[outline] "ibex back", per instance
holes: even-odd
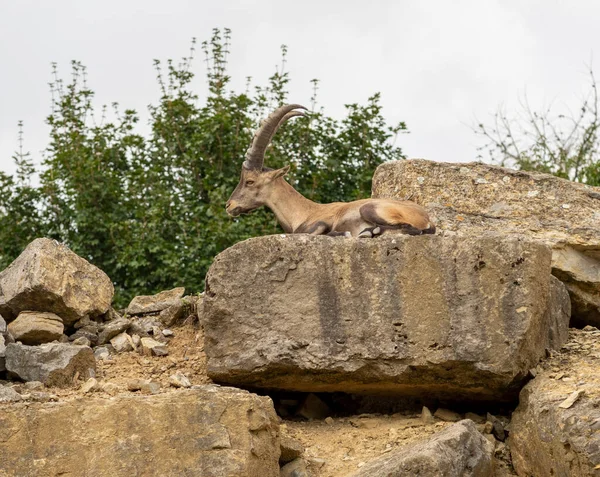
[[[264,205],[272,210],[286,233],[306,233],[316,235],[341,235],[359,237],[371,237],[393,231],[415,235],[435,233],[435,228],[425,209],[413,202],[390,199],[365,199],[347,203],[339,202],[327,204],[318,204],[304,197],[283,178],[289,170],[289,165],[277,170],[264,167],[264,156],[267,147],[278,128],[291,117],[303,115],[303,106],[293,104],[283,106],[274,111],[262,124],[256,132],[243,164],[240,181],[227,202],[226,209],[229,215],[236,217],[243,213],[248,213]]]

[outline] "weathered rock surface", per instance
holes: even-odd
[[[90,347],[59,343],[48,343],[37,346],[29,346],[18,343],[13,343],[6,346],[6,370],[24,381],[39,381],[48,386],[67,387],[74,385],[74,378],[78,377],[84,380],[95,376],[96,364],[93,352]]]
[[[5,475],[28,477],[47,475],[114,477],[136,476],[193,477],[279,477],[279,425],[270,399],[236,389],[211,386],[199,386],[193,389],[150,396],[121,396],[110,399],[87,397],[67,402],[23,405],[19,403],[0,407],[0,461]]]
[[[6,347],[4,335],[0,334],[0,372],[6,371],[5,370],[5,365]]]
[[[373,178],[373,198],[409,198],[428,209],[441,233],[455,233],[477,236],[484,232],[497,231],[507,234],[523,234],[547,244],[553,248],[553,273],[567,285],[573,304],[573,324],[578,325],[589,324],[600,325],[600,188],[583,185],[546,174],[518,171],[477,163],[439,163],[423,160],[410,160],[385,163],[378,167]]]
[[[185,287],[179,287],[171,290],[164,291],[152,296],[138,296],[132,299],[126,311],[129,315],[134,315],[159,312],[179,303],[185,292]]]
[[[54,313],[30,311],[22,311],[15,320],[8,325],[8,330],[16,341],[20,341],[24,344],[29,345],[35,345],[49,342],[60,339],[64,331],[64,327],[62,319]]]
[[[434,435],[427,440],[404,447],[397,451],[386,454],[368,463],[352,476],[354,477],[427,476],[462,477],[493,477],[493,460],[494,446],[478,432],[474,423],[469,420],[463,420]]]
[[[600,475],[600,331],[593,329],[589,331],[571,330],[571,337],[562,350],[543,364],[543,370],[521,391],[519,404],[511,419],[509,440],[513,464],[518,475],[542,477],[557,476],[588,477]]]
[[[0,314],[0,334],[2,334],[6,333],[7,329],[7,326],[6,322],[2,316]]]
[[[0,273],[0,302],[4,302],[0,307],[0,312],[8,320],[14,319],[20,312],[29,310],[55,313],[62,318],[65,325],[70,325],[86,315],[95,316],[105,313],[110,306],[114,292],[110,278],[102,271],[74,253],[65,246],[53,240],[47,239],[36,239],[28,245],[21,255],[6,269]]]
[[[12,388],[8,386],[4,386],[0,385],[0,403],[17,402],[22,400],[22,396]],[[0,477],[2,470],[0,467]],[[1,417],[0,420],[1,423]]]
[[[550,275],[551,250],[542,244],[500,237],[473,238],[386,236],[373,240],[348,239],[298,235],[261,237],[239,243],[217,256],[208,274],[204,310],[208,375],[219,383],[298,391],[338,391],[354,393],[379,393],[461,399],[514,399],[528,371],[545,355],[548,348],[558,348],[566,340],[570,301],[562,283]]]
[[[111,339],[125,331],[131,327],[131,321],[122,317],[116,319],[105,324],[99,334],[97,339],[98,345],[102,345],[108,343]],[[86,328],[84,327],[82,330]]]

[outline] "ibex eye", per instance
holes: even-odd
[[[247,180],[245,184],[248,186],[251,185],[253,185],[255,181],[251,180]]]

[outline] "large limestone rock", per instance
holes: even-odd
[[[221,383],[296,391],[334,391],[491,400],[515,398],[524,378],[550,348],[558,348],[566,339],[570,309],[568,296],[562,284],[550,274],[551,250],[542,244],[500,237],[470,238],[387,236],[371,240],[292,235],[262,237],[241,242],[218,255],[208,273],[204,306],[205,340],[209,376]]]
[[[32,241],[22,253],[7,269],[0,273],[0,313],[9,320],[14,319],[21,311],[42,311],[55,313],[62,318],[65,325],[69,325],[86,316],[95,316],[105,313],[110,306],[114,292],[114,288],[109,277],[102,271],[74,253],[65,246],[53,240],[43,238]]]
[[[406,446],[397,451],[386,454],[368,463],[352,476],[355,477],[426,476],[463,477],[493,477],[493,463],[494,445],[479,433],[472,420],[463,420],[434,435],[427,440]]]
[[[149,476],[180,477],[279,477],[279,424],[270,399],[236,389],[211,386],[199,386],[193,389],[147,396],[123,395],[110,399],[90,397],[50,404],[27,403],[0,406],[0,475],[28,477],[54,475],[110,477]]]
[[[60,343],[48,343],[37,346],[29,346],[18,343],[13,343],[6,346],[6,367],[7,371],[25,381],[39,381],[49,386],[66,387],[73,386],[75,377],[85,380],[95,376],[96,364],[93,352],[91,347]]]
[[[553,248],[553,273],[567,285],[573,303],[573,325],[590,324],[600,326],[600,188],[583,185],[546,174],[518,171],[477,163],[439,163],[423,160],[409,160],[386,163],[378,167],[373,178],[373,198],[410,198],[430,211],[441,233],[477,236],[488,231],[497,231],[507,234],[522,234],[547,244]]]
[[[61,318],[53,313],[25,311],[20,313],[16,319],[8,325],[8,330],[12,335],[15,340],[27,345],[36,345],[60,339],[64,330],[64,326]]]
[[[514,468],[520,476],[550,477],[555,476],[590,477],[599,475],[600,463],[600,331],[592,329],[588,331],[571,330],[571,337],[561,352],[543,364],[543,369],[521,392],[519,405],[512,416],[509,441]]]

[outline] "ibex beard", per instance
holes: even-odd
[[[289,166],[274,170],[264,166],[265,151],[279,127],[290,118],[305,115],[301,110],[307,110],[303,106],[295,104],[280,106],[262,124],[256,132],[243,164],[240,181],[226,204],[227,213],[234,217],[250,212],[262,206],[266,206],[274,212],[279,223],[286,233],[305,233],[315,235],[323,235],[368,238],[394,231],[412,235],[431,234],[435,233],[435,226],[424,208],[414,202],[389,199],[364,199],[346,203],[340,202],[325,204],[316,203],[304,197],[291,186],[284,178],[289,170]]]

